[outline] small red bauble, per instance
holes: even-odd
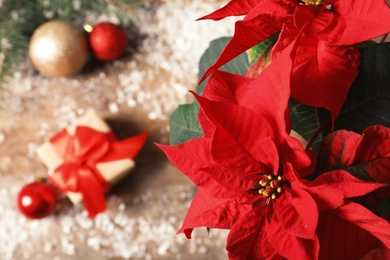
[[[89,40],[91,48],[93,53],[96,58],[102,61],[111,61],[116,59],[120,57],[124,52],[127,46],[127,37],[125,31],[119,26],[112,23],[107,22],[103,22],[94,26],[92,30],[89,35]]]
[[[45,217],[51,214],[55,208],[56,202],[56,194],[54,189],[47,183],[41,181],[37,181],[27,185],[23,187],[18,195],[17,201],[18,207],[22,214],[31,219],[40,219]]]

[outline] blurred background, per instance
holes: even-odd
[[[228,1],[210,0],[147,0],[143,1],[107,0],[84,1],[80,0],[1,0],[0,5],[0,72],[1,87],[0,93],[0,259],[95,259],[226,259],[225,246],[227,231],[213,230],[208,234],[206,228],[195,230],[192,240],[187,240],[183,234],[176,234],[184,218],[194,192],[194,185],[170,163],[154,143],[169,144],[169,114],[180,104],[192,101],[188,92],[197,85],[198,61],[211,40],[223,36],[232,36],[234,25],[233,19],[216,22],[194,20],[223,6]],[[17,208],[16,199],[20,189],[38,177],[47,177],[47,168],[36,154],[36,148],[86,112],[90,108],[95,109],[105,120],[119,139],[130,137],[149,129],[150,134],[144,147],[135,159],[136,167],[107,194],[108,210],[91,221],[81,205],[73,205],[65,197],[58,201],[54,214],[39,220],[28,220]],[[79,35],[55,33],[65,29],[60,26],[33,37],[39,27],[53,20],[61,20],[80,31],[82,36],[89,37],[82,27],[86,24],[97,30],[100,23],[107,22],[119,25],[126,35],[126,43],[122,50],[104,49],[105,43],[97,43],[98,50],[94,53],[79,41]],[[108,43],[120,33],[100,28]],[[38,43],[42,39],[54,40],[58,44],[54,49]],[[98,58],[99,53],[111,56],[108,60]],[[66,65],[55,65],[60,61]]]

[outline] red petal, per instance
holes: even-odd
[[[255,158],[262,161],[256,163],[253,167],[256,167],[253,169],[248,169],[246,164],[240,165],[247,160],[244,155],[241,161],[239,155],[240,145],[233,149],[229,144],[227,139],[223,139],[219,144],[213,144],[213,153],[215,161],[217,162],[220,169],[209,170],[207,171],[213,179],[227,189],[242,192],[250,190],[261,178],[260,174],[276,174],[278,169],[279,163],[276,149],[272,139],[264,139],[264,141],[259,144],[257,153]],[[228,151],[223,151],[227,145],[229,147]],[[221,137],[222,135],[220,131],[216,137]],[[231,150],[236,152],[232,155]],[[220,149],[219,151],[215,151],[214,149]]]
[[[297,0],[283,0],[279,1],[271,0],[264,0],[260,2],[245,16],[244,20],[249,20],[254,18],[260,15],[269,15],[274,17],[280,20],[285,22],[293,19],[291,14],[296,7],[297,5]]]
[[[201,169],[209,166],[212,160],[210,152],[211,139],[205,138],[196,138],[182,144],[174,146],[163,145],[161,144],[156,144],[159,148],[163,150],[169,160],[181,171],[185,174],[196,183],[197,183],[196,179],[198,178],[196,173]]]
[[[231,0],[230,2],[223,7],[219,9],[208,15],[199,18],[199,20],[208,19],[216,20],[220,20],[226,17],[233,16],[238,16],[247,14],[250,11],[259,3],[263,1],[264,0]]]
[[[302,238],[311,239],[315,239],[316,235],[315,232],[317,227],[318,215],[318,211],[317,206],[315,202],[311,196],[306,191],[299,189],[290,189],[286,186],[284,189],[284,194],[277,198],[274,207],[276,216],[279,220],[280,224],[287,232],[293,236]]]
[[[250,79],[245,77],[218,71],[210,80],[205,90],[205,96],[210,97],[214,100],[226,101],[233,103],[237,102],[241,105],[250,108],[257,113],[265,117],[271,123],[282,161],[290,161],[298,168],[305,168],[310,164],[310,160],[302,146],[296,139],[291,137],[287,134],[290,130],[286,131],[286,126],[285,115],[289,97],[290,72],[289,68],[292,63],[290,53],[294,45],[290,45],[286,50],[273,64],[273,68],[280,68],[280,70],[276,69],[265,69],[256,80]],[[277,105],[274,104],[277,100]]]
[[[333,185],[338,187],[344,198],[348,198],[360,196],[364,195],[381,187],[385,185],[380,183],[363,181],[355,177],[348,172],[344,170],[335,170],[321,175],[312,182],[309,186],[310,189],[316,186],[329,186]]]
[[[326,42],[320,41],[314,36],[307,35],[301,37],[297,42],[297,48],[295,54],[291,82],[291,96],[295,99],[309,106],[323,107],[331,111],[333,120],[337,117],[348,93],[350,87],[357,75],[358,71],[357,69],[360,57],[359,51],[354,47],[348,47],[344,46],[336,47],[327,44]]]
[[[390,248],[390,223],[386,220],[377,216],[370,211],[364,207],[356,203],[351,202],[347,202],[342,206],[332,211],[332,214],[351,222],[361,228],[367,231],[380,240],[386,247]]]
[[[367,164],[367,170],[371,178],[379,182],[388,183],[390,184],[390,128],[382,126],[370,126],[363,131],[363,137],[360,143],[356,152],[355,159],[353,165],[360,164]]]
[[[287,22],[285,23],[284,23],[277,42],[276,42],[271,51],[271,56],[272,60],[276,60],[279,55],[291,44],[295,41],[300,33],[300,32],[295,26],[292,22]]]
[[[210,139],[198,138],[176,146],[171,146],[156,144],[159,148],[163,150],[169,160],[182,172],[188,177],[198,186],[207,188],[212,195],[223,198],[230,198],[237,195],[236,191],[227,190],[201,170],[209,167],[212,160],[210,157],[210,152],[208,148]]]
[[[282,135],[278,138],[282,139],[280,141],[281,145],[280,150],[280,161],[283,162],[291,162],[295,169],[299,170],[300,169],[305,169],[311,165],[311,161],[310,158],[303,148],[302,144],[295,138],[288,135]]]
[[[232,38],[216,61],[205,73],[201,79],[200,82],[204,81],[207,77],[213,73],[220,67],[234,58],[265,39],[281,30],[282,24],[281,22],[267,15],[261,15],[251,20],[245,21],[237,21],[235,25],[235,32]]]
[[[266,207],[258,207],[253,209],[246,214],[237,221],[232,227],[228,237],[227,242],[226,248],[229,254],[229,259],[261,259],[263,255],[262,256],[261,238],[264,236],[261,231],[264,226],[264,218]]]
[[[308,185],[307,190],[315,199],[321,210],[328,209],[332,209],[340,206],[344,204],[346,198],[361,196],[366,194],[379,188],[383,186],[383,184],[363,181],[353,176],[346,171],[342,170],[336,170],[321,175]]]
[[[275,249],[278,253],[288,259],[294,259],[307,260],[318,259],[319,243],[316,236],[313,240],[300,238],[292,235],[286,231],[277,218],[272,218],[271,222],[267,223],[266,230],[268,239],[270,243]]]
[[[334,27],[330,28],[321,35],[322,39],[336,45],[351,45],[360,42],[366,41],[377,37],[389,32],[390,30],[390,9],[385,0],[374,1],[358,0],[338,1],[333,4],[333,11],[338,14],[337,20],[334,24]]]
[[[242,175],[249,173],[254,173],[271,174],[276,174],[279,167],[279,158],[277,150],[273,141],[270,137],[258,140],[252,140],[255,145],[249,149],[243,151],[242,143],[240,143],[229,134],[225,132],[222,129],[217,132],[213,139],[212,154],[214,159],[220,166],[231,170],[235,169],[237,170],[231,172],[231,174]],[[228,170],[225,174],[230,174]]]
[[[354,158],[356,154],[357,144],[361,142],[362,136],[354,132],[350,131],[343,130],[339,130],[331,133],[325,137],[319,149],[319,163],[321,166],[321,170],[324,171],[332,170],[336,165],[343,167],[347,167],[354,164]]]
[[[183,224],[178,233],[182,233],[184,232],[187,238],[191,238],[191,233],[194,228],[201,227],[227,229],[231,228],[236,221],[247,212],[251,209],[249,205],[237,203],[234,199],[229,200],[219,199],[210,196],[205,189],[199,187],[190,206]]]
[[[325,9],[320,9],[320,10],[316,7],[309,5],[300,5],[295,8],[294,14],[294,22],[296,27],[300,30],[304,29],[304,32],[310,34],[315,34],[321,32],[333,22],[334,16],[333,12],[329,10]]]
[[[207,117],[202,109],[200,109],[198,115],[198,120],[203,132],[203,136],[206,138],[211,138],[214,132],[216,127],[215,126]]]
[[[311,161],[311,163],[308,167],[301,169],[297,169],[298,172],[301,177],[306,177],[310,175],[315,171],[317,164],[317,160],[316,155],[313,149],[311,148],[307,149],[305,149],[305,150]]]
[[[355,259],[359,259],[372,249],[377,247],[381,242],[368,232],[360,228],[352,223],[347,221],[332,214],[323,212],[320,215],[317,232],[321,247],[320,248],[320,252],[319,259],[330,259],[334,260]]]
[[[281,157],[281,161],[290,161],[298,168],[305,168],[310,164],[310,160],[302,146],[296,139],[291,137],[287,134],[290,130],[286,131],[286,126],[285,115],[289,97],[289,88],[290,70],[288,69],[291,64],[290,52],[293,44],[273,64],[274,68],[281,68],[280,71],[275,69],[265,69],[258,78],[253,80],[246,77],[231,74],[226,72],[218,71],[211,77],[207,86],[204,92],[204,96],[213,100],[232,103],[237,103],[243,106],[250,108],[260,115],[265,117],[271,123]],[[203,128],[206,135],[210,130]],[[202,111],[200,119],[204,123]],[[214,111],[215,109],[208,108],[207,111]],[[226,115],[226,111],[222,111],[222,115]],[[277,105],[274,104],[277,100]]]
[[[213,137],[212,153],[214,158],[222,167],[226,165],[237,165],[237,168],[243,167],[240,169],[246,173],[258,171],[260,158],[258,157],[259,147],[263,141],[263,139],[273,135],[273,132],[267,121],[263,119],[251,110],[244,107],[225,103],[208,100],[197,95],[196,97],[201,107],[211,121],[216,125],[217,129]],[[275,154],[270,154],[276,162],[278,156]]]
[[[252,1],[234,1],[226,6],[227,9],[223,8],[222,11],[218,11],[210,16],[207,16],[203,18],[221,19],[227,15],[249,12],[243,21],[236,22],[235,27],[235,32],[232,39],[225,48],[217,60],[206,72],[200,81],[201,82],[223,65],[234,58],[260,42],[266,39],[270,36],[280,31],[284,22],[292,18],[290,14],[291,9],[295,7],[295,3],[270,0]],[[239,5],[243,5],[240,8]]]
[[[257,79],[251,81],[246,92],[239,101],[239,104],[250,108],[265,117],[270,121],[277,131],[286,132],[285,119],[285,112],[288,106],[288,102],[290,95],[290,87],[289,89],[292,64],[292,60],[290,54],[293,46],[291,44],[289,49],[288,47],[283,55],[279,56],[272,64],[273,65],[264,69]]]
[[[217,182],[221,179],[225,180],[226,177],[218,179],[217,176],[221,176],[217,173],[223,173],[220,168],[214,167],[208,167],[208,168],[200,170],[198,174],[202,176],[198,186],[208,190],[210,195],[216,198],[225,199],[229,199],[234,198],[238,196],[249,196],[250,194],[246,190],[242,191],[238,191],[237,187],[239,184],[232,185],[235,189],[232,188],[228,185],[223,186],[224,183]],[[248,180],[244,180],[242,179],[233,179],[239,183],[244,183],[243,186],[249,182]]]
[[[363,180],[385,183],[390,183],[390,129],[383,126],[371,126],[364,130],[363,136],[349,131],[341,130],[333,132],[324,139],[319,151],[319,164],[321,171],[327,171],[336,168],[341,168],[345,169],[355,176]],[[389,186],[380,189],[369,195],[364,198],[366,201],[362,202],[370,206],[376,207],[372,201],[377,201],[378,203],[390,197]]]
[[[210,77],[202,95],[204,97],[211,100],[216,101],[226,102],[230,103],[237,104],[242,101],[245,97],[248,90],[251,86],[253,79],[239,75],[233,74],[226,72],[218,70]]]
[[[292,163],[296,169],[304,168],[310,165],[310,159],[304,150],[300,142],[295,138],[288,135],[291,129],[287,129],[286,124],[285,115],[290,95],[289,84],[290,86],[290,77],[292,62],[290,55],[295,44],[290,44],[286,50],[273,62],[272,66],[266,68],[250,85],[249,89],[246,94],[245,99],[243,98],[240,104],[250,108],[257,113],[263,115],[270,123],[274,130],[274,139],[280,154],[280,160],[284,162],[288,161]]]

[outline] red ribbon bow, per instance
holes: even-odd
[[[147,132],[118,142],[112,132],[105,133],[99,132],[87,127],[82,126],[78,126],[74,135],[71,135],[64,129],[50,140],[51,144],[62,158],[64,162],[54,170],[54,171],[49,177],[51,182],[60,190],[66,192],[81,192],[84,206],[88,213],[90,218],[94,218],[97,214],[106,210],[105,192],[112,186],[107,182],[97,169],[96,165],[100,163],[124,159],[130,159],[135,157],[142,147],[147,138],[148,132]]]

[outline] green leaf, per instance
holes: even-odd
[[[387,217],[388,220],[390,217],[390,201],[386,201],[382,203],[375,211],[376,214],[383,217]]]
[[[202,136],[203,133],[199,124],[198,119],[199,106],[196,102],[189,104],[181,105],[173,111],[170,117],[170,144],[175,145]],[[210,44],[202,56],[199,63],[199,72],[198,81],[201,78],[210,65],[214,63],[231,38],[232,37],[221,37],[210,42]],[[245,75],[249,67],[248,55],[245,52],[220,68],[222,70],[236,74]],[[202,84],[197,87],[196,91],[199,95],[202,93],[207,81],[206,79]]]
[[[390,127],[390,43],[383,43],[369,46],[365,49],[362,55],[361,62],[359,69],[359,75],[350,89],[349,94],[343,107],[342,112],[336,121],[335,129],[346,129],[360,133],[366,128],[371,125],[380,124]]]
[[[309,141],[317,130],[326,119],[330,117],[330,113],[324,109],[321,109],[313,107],[307,106],[297,101],[292,98],[290,98],[289,102],[291,122],[293,123],[293,129],[301,135],[305,139]],[[325,135],[325,132],[320,132],[318,136],[312,144],[312,148],[317,151],[320,144]]]
[[[203,133],[198,121],[198,117],[199,105],[195,102],[189,104],[181,105],[175,110],[173,112],[170,117],[170,144],[175,145],[180,144],[186,141],[199,137],[203,135]]]
[[[199,68],[198,81],[200,80],[206,71],[217,59],[229,41],[230,41],[231,37],[221,37],[210,42],[210,44],[202,56],[199,63]],[[243,53],[220,68],[221,70],[236,74],[245,75],[250,65],[248,55],[245,53]],[[203,92],[204,88],[207,83],[206,79],[202,84],[197,87],[196,91],[199,95]]]
[[[278,37],[278,34],[275,34],[273,35],[249,49],[249,54],[250,62],[251,66],[263,53],[266,53],[268,55],[270,51],[274,45]]]

